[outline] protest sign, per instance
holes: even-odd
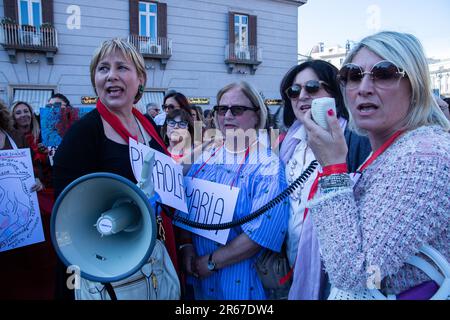
[[[232,221],[237,199],[239,192],[239,188],[234,187],[230,189],[230,186],[191,177],[186,177],[184,182],[185,186],[187,203],[189,214],[184,214],[178,211],[178,215],[192,221],[207,224],[218,224]],[[174,224],[182,228],[222,244],[226,244],[230,229],[220,230],[206,230],[194,228],[175,222]]]
[[[37,196],[37,192],[30,192],[31,187],[35,182],[31,157],[30,149],[17,149],[15,150],[6,150],[0,151],[0,252],[9,250],[45,241]]]
[[[141,180],[142,167],[146,154],[151,150],[155,153],[153,170],[152,171],[152,177],[154,185],[154,190],[159,194],[162,203],[187,213],[187,208],[184,190],[184,180],[182,166],[177,164],[168,156],[130,138],[129,141],[129,146],[130,160],[134,175],[137,181]]]

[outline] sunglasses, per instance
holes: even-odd
[[[57,102],[53,103],[50,103],[45,106],[48,108],[59,108],[63,105],[62,104],[61,102]]]
[[[239,105],[225,106],[227,105],[215,105],[213,109],[218,115],[223,116],[230,110],[233,116],[240,116],[247,110],[257,111],[259,109],[256,107],[250,107]]]
[[[295,84],[285,90],[286,95],[291,99],[295,99],[299,97],[301,93],[302,89],[303,89],[309,94],[313,94],[317,93],[320,89],[322,84],[323,85],[327,86],[328,84],[323,81],[315,80],[309,80],[302,86],[298,84]]]
[[[344,65],[339,72],[338,79],[340,81],[341,85],[349,89],[354,89],[358,87],[366,73],[374,81],[374,85],[380,88],[390,88],[397,84],[399,79],[407,76],[406,73],[391,62],[386,60],[382,60],[374,65],[370,71],[365,71],[358,65],[351,63]]]
[[[167,120],[167,125],[171,127],[179,126],[177,127],[181,129],[186,129],[188,126],[188,122],[186,121],[177,121],[170,119],[171,120]]]
[[[176,107],[174,105],[170,104],[167,105],[163,104],[162,107],[163,110],[169,110],[171,111],[175,109]]]

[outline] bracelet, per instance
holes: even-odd
[[[193,244],[191,243],[187,243],[180,245],[178,248],[179,252],[180,251],[184,248],[190,246],[194,247],[193,246]]]
[[[322,173],[320,173],[320,177],[323,177],[328,176],[334,174],[338,174],[347,173],[348,171],[347,164],[345,163],[341,163],[339,164],[335,164],[326,166],[322,168]]]
[[[331,174],[333,175],[324,176],[319,179],[319,183],[321,190],[325,192],[326,193],[327,193],[331,190],[325,190],[327,189],[334,188],[332,189],[340,188],[344,188],[351,187],[352,185],[350,177],[348,174]]]

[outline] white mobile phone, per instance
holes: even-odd
[[[327,115],[327,111],[331,109],[335,112],[333,113],[336,114],[336,111],[335,98],[323,97],[321,98],[314,99],[312,100],[311,111],[313,120],[320,126],[326,130],[328,129],[328,124],[326,119]]]

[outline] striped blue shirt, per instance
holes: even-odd
[[[194,177],[230,186],[233,184],[240,189],[234,213],[233,220],[244,217],[255,211],[273,199],[287,187],[285,180],[284,167],[278,157],[266,149],[251,152],[244,164],[242,156],[237,156],[221,148],[214,157],[210,158],[214,150],[209,151],[198,163],[193,164],[187,176],[192,176],[196,173]],[[206,279],[189,278],[188,282],[194,285],[195,299],[220,300],[259,300],[267,298],[256,271],[255,264],[258,254],[247,259],[219,270]],[[227,242],[228,243],[245,231],[248,237],[261,246],[279,252],[287,231],[289,209],[288,198],[257,218],[240,226],[231,228]],[[193,242],[198,256],[208,255],[216,250],[222,245],[206,238],[193,234]],[[197,172],[206,160],[206,164],[197,174]]]

